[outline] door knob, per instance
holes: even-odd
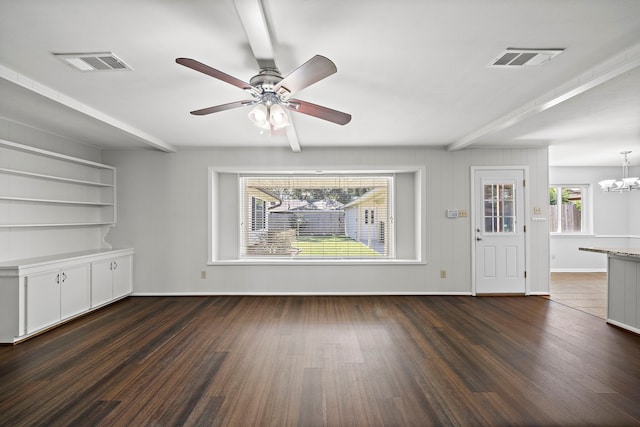
[[[483,239],[480,237],[476,237],[476,241],[480,241]]]

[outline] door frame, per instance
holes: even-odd
[[[531,265],[530,258],[531,253],[530,246],[530,217],[528,207],[530,205],[529,188],[529,167],[525,165],[515,165],[511,166],[471,166],[470,169],[470,204],[470,222],[471,226],[470,231],[471,257],[471,294],[476,297],[476,246],[475,242],[476,232],[476,213],[475,175],[477,171],[488,171],[492,170],[503,171],[517,170],[523,172],[525,184],[523,187],[523,201],[524,205],[522,209],[524,218],[524,222],[527,232],[524,233],[524,248],[525,253],[524,266],[526,274],[525,279],[525,296],[530,295],[530,283],[531,273],[529,267]]]

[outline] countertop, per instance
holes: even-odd
[[[635,258],[640,259],[640,248],[606,248],[584,247],[580,247],[579,250],[584,251],[603,253],[610,255],[625,257]]]

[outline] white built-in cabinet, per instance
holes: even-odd
[[[127,256],[122,256],[93,262],[91,263],[91,305],[97,306],[114,299],[117,299],[132,292],[131,281],[127,278],[131,276],[131,257]]]
[[[78,316],[123,298],[132,292],[133,249],[102,249],[0,263],[0,343],[15,343]]]
[[[26,316],[26,332],[31,333],[51,325],[61,320],[65,320],[89,309],[89,298],[90,294],[89,283],[89,266],[85,264],[71,266],[64,269],[58,269],[31,274],[25,276],[26,304],[25,312]]]
[[[133,249],[113,249],[103,240],[109,228],[116,225],[116,169],[111,166],[34,147],[0,139],[0,248],[4,257],[15,254],[17,259],[0,262],[0,343],[15,343],[124,297],[132,292]]]
[[[80,227],[110,225],[116,223],[115,190],[115,168],[110,166],[0,139],[0,228],[65,227]]]

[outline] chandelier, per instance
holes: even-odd
[[[640,178],[636,177],[628,177],[628,170],[630,163],[627,157],[631,151],[624,151],[619,154],[624,154],[624,160],[622,166],[622,178],[617,180],[615,179],[609,179],[601,181],[598,183],[603,191],[608,192],[622,192],[640,189]]]

